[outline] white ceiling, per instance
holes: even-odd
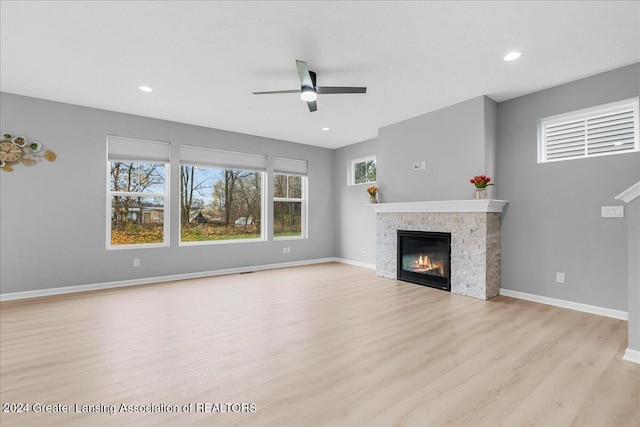
[[[0,2],[0,89],[6,92],[320,146],[335,148],[376,137],[378,128],[481,95],[501,101],[640,61],[640,2],[593,1],[541,2],[486,1],[456,2],[389,2],[383,1],[261,2],[152,1]],[[319,95],[317,112],[310,113],[297,94],[256,96],[250,92],[299,88],[295,59],[305,60],[318,75],[319,86],[367,86],[367,95]],[[507,64],[502,58],[510,50],[523,51],[521,59]],[[150,95],[137,90],[141,84],[154,88]],[[328,133],[320,130],[325,126],[332,128]]]

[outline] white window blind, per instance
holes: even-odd
[[[632,99],[574,112],[555,116],[539,120],[539,163],[624,153],[640,151],[638,124],[638,98]]]
[[[306,176],[308,172],[308,162],[305,160],[300,160],[285,158],[278,157],[274,157],[274,172],[277,173],[294,174]]]
[[[169,143],[156,141],[146,140],[110,135],[107,136],[108,156],[108,160],[125,160],[129,161],[134,160],[147,161],[165,163],[169,163]]]
[[[259,171],[266,171],[267,167],[267,160],[265,155],[253,154],[229,151],[188,145],[180,145],[180,159],[181,163],[186,164],[209,166],[230,169],[237,169]]]

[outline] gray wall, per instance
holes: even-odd
[[[336,173],[335,191],[336,197],[336,221],[335,252],[337,257],[354,261],[375,264],[376,226],[375,216],[368,204],[366,185],[348,186],[346,181],[348,161],[370,155],[377,155],[377,174],[380,202],[397,202],[468,199],[474,197],[474,188],[468,181],[472,176],[483,173],[493,177],[496,172],[496,134],[497,104],[488,97],[481,96],[379,129],[378,138],[341,148],[335,151],[334,162]],[[413,162],[426,161],[426,170],[413,171]],[[497,198],[497,187],[489,187],[489,197]],[[360,251],[365,246],[365,255]]]
[[[484,97],[484,128],[485,170],[485,174],[491,177],[495,183],[499,182],[498,170],[497,135],[498,104],[488,97]],[[490,186],[488,190],[488,196],[497,199],[499,192],[498,186]]]
[[[465,199],[474,196],[468,177],[482,172],[494,177],[498,186],[490,189],[489,197],[510,200],[502,221],[502,288],[620,310],[627,310],[628,248],[628,219],[600,218],[600,206],[620,204],[613,197],[640,179],[640,153],[537,165],[537,118],[636,96],[640,93],[640,64],[626,67],[498,104],[483,96],[380,129],[379,138],[335,150],[329,150],[280,141],[0,93],[1,128],[41,141],[60,156],[55,163],[44,162],[31,168],[17,166],[14,174],[0,173],[0,285],[3,293],[313,259],[335,256],[364,263],[375,264],[375,221],[364,186],[346,186],[347,160],[377,154],[381,202]],[[177,142],[310,160],[310,228],[308,240],[185,247],[177,247],[178,197],[171,198],[171,248],[105,251],[105,135],[109,133],[173,142],[172,155],[176,158]],[[412,162],[426,160],[428,169],[414,173]],[[566,272],[566,285],[555,284],[555,272]],[[143,266],[133,270],[133,258],[140,258]],[[282,255],[282,246],[292,246],[292,254]],[[177,177],[177,162],[172,163],[172,177]],[[172,180],[172,192],[176,194],[179,182]]]
[[[637,96],[640,92],[640,65],[636,64],[508,101],[498,104],[498,166],[500,197],[510,202],[503,217],[502,236],[502,288],[619,310],[627,310],[627,219],[600,218],[600,207],[604,205],[621,205],[613,197],[640,179],[640,153],[617,155],[544,164],[537,164],[537,120],[544,117]],[[565,272],[566,284],[555,284],[556,272]]]
[[[372,184],[364,184],[348,186],[347,181],[350,160],[361,158],[377,154],[377,138],[334,150],[334,167],[335,171],[334,192],[336,198],[334,231],[335,251],[335,257],[367,264],[375,265],[376,229],[375,214],[369,205],[369,195],[365,189]],[[364,246],[365,254],[360,252]],[[380,160],[378,156],[378,165]]]
[[[316,147],[88,108],[0,93],[1,129],[25,136],[30,140],[38,140],[59,155],[55,163],[44,162],[29,168],[17,164],[13,173],[0,172],[0,291],[5,293],[188,273],[258,265],[317,259],[333,256],[334,246],[332,228],[334,211],[332,194],[333,170],[333,151]],[[307,159],[309,163],[309,239],[184,247],[178,247],[179,202],[178,143],[266,154],[271,164],[273,156]],[[106,134],[172,142],[171,189],[171,247],[163,248],[106,251],[105,247],[106,195]],[[141,268],[132,268],[132,258],[141,259]],[[292,247],[290,254],[281,254],[284,246]]]
[[[495,125],[496,109],[495,102],[483,95],[445,108],[381,128],[378,137],[378,178],[380,190],[380,200],[384,202],[397,202],[468,199],[474,196],[474,187],[468,182],[473,175],[486,174],[493,178],[492,172],[495,171]],[[426,161],[426,170],[413,171],[413,162]],[[488,193],[490,198],[497,198],[497,188],[491,186]]]
[[[628,348],[640,352],[640,198],[636,198],[627,205],[627,209],[629,221],[629,242],[628,249],[629,253],[628,260],[628,297],[629,305],[628,309],[629,313],[628,330]]]

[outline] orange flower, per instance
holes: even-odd
[[[49,161],[52,162],[56,160],[57,156],[53,151],[49,150],[48,149],[45,153],[44,157]]]

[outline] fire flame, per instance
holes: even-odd
[[[441,276],[445,276],[444,269],[444,263],[441,261],[433,261],[426,255],[420,255],[418,259],[414,263],[413,267],[415,272],[422,272],[434,274],[438,274]]]

